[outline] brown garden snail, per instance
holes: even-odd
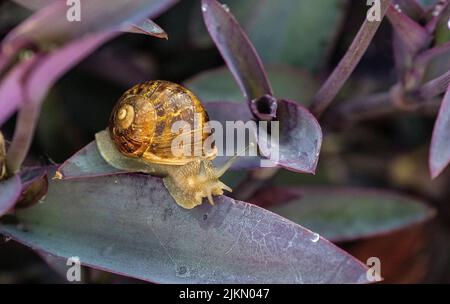
[[[236,156],[231,159],[220,169],[215,168],[212,161],[217,156],[217,150],[214,146],[209,149],[205,149],[205,142],[212,132],[205,127],[208,120],[207,112],[197,97],[187,89],[175,83],[157,80],[136,85],[124,93],[115,106],[110,117],[109,130],[105,130],[96,134],[97,145],[102,156],[108,163],[114,167],[122,170],[147,173],[162,177],[165,186],[178,205],[190,209],[201,204],[204,197],[213,205],[213,195],[223,195],[223,190],[232,191],[229,187],[222,183],[219,179],[231,165]],[[191,156],[187,154],[180,155],[172,151],[173,140],[180,136],[190,136],[196,133],[200,136],[195,137],[190,150],[200,149],[200,155]],[[177,121],[183,121],[189,125],[190,131],[175,133],[172,127]]]

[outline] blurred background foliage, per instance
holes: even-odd
[[[282,169],[266,183],[276,185],[344,185],[377,187],[405,192],[424,199],[437,209],[438,215],[433,221],[397,232],[338,244],[363,261],[372,256],[379,256],[383,262],[381,275],[389,282],[413,283],[424,282],[450,282],[450,195],[448,171],[432,182],[429,176],[427,157],[436,112],[401,112],[349,126],[330,127],[323,125],[325,137],[316,176],[293,173]],[[44,104],[28,164],[61,163],[93,139],[94,134],[105,127],[112,107],[122,92],[134,84],[149,79],[163,79],[186,84],[203,100],[244,100],[205,29],[201,15],[199,0],[183,0],[154,21],[169,34],[169,40],[150,39],[142,35],[125,34],[105,45],[68,73],[53,87]],[[248,34],[262,58],[274,87],[275,95],[294,99],[307,105],[322,82],[346,51],[366,15],[366,1],[322,0],[281,1],[253,0],[222,0],[235,15]],[[392,47],[392,30],[387,21],[383,23],[366,54],[338,97],[339,102],[387,90],[396,80]],[[62,282],[55,269],[49,268],[36,253],[6,239],[0,246],[0,283],[27,282]],[[31,13],[10,1],[0,0],[0,38]],[[94,270],[89,270],[90,279],[99,282],[129,282],[133,280]],[[450,32],[444,25],[437,39],[444,42],[450,39]],[[10,139],[14,126],[14,118],[4,127],[5,137]],[[231,172],[225,179],[231,185],[237,184],[240,174]],[[437,1],[421,1],[432,4]]]

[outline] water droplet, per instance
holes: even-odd
[[[447,26],[449,30],[450,28],[450,17],[447,23]]]
[[[311,237],[311,241],[315,243],[319,241],[320,237],[321,236],[317,233],[313,233],[313,235]]]
[[[206,12],[208,8],[208,6],[205,2],[204,4],[202,4],[201,8],[203,12]]]
[[[229,12],[230,10],[228,6],[226,4],[222,4],[222,6],[226,12]]]
[[[402,11],[399,4],[395,4],[394,8],[400,13],[402,12]]]

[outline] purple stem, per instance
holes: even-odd
[[[333,101],[365,53],[368,47],[379,27],[384,17],[389,6],[390,0],[381,0],[381,17],[380,21],[368,21],[366,18],[360,29],[346,53],[332,73],[314,97],[311,107],[311,111],[316,117],[320,117]]]
[[[450,70],[435,79],[429,81],[421,86],[416,92],[416,93],[420,98],[424,100],[428,100],[437,96],[441,94],[446,91],[450,83]]]
[[[40,103],[36,103],[31,101],[26,101],[20,109],[18,116],[15,130],[12,142],[8,150],[6,160],[8,172],[10,175],[14,175],[19,171],[22,164],[25,159],[32,142],[40,112]]]

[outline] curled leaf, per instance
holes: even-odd
[[[259,146],[263,155],[267,157],[276,164],[293,171],[308,173],[314,173],[317,165],[322,141],[322,133],[320,125],[312,114],[307,109],[295,102],[287,100],[279,100],[277,110],[276,119],[279,123],[279,132],[278,143],[274,140],[275,146],[271,146],[269,142],[264,142],[265,138],[261,137]],[[272,140],[276,135],[272,134],[266,138]]]

